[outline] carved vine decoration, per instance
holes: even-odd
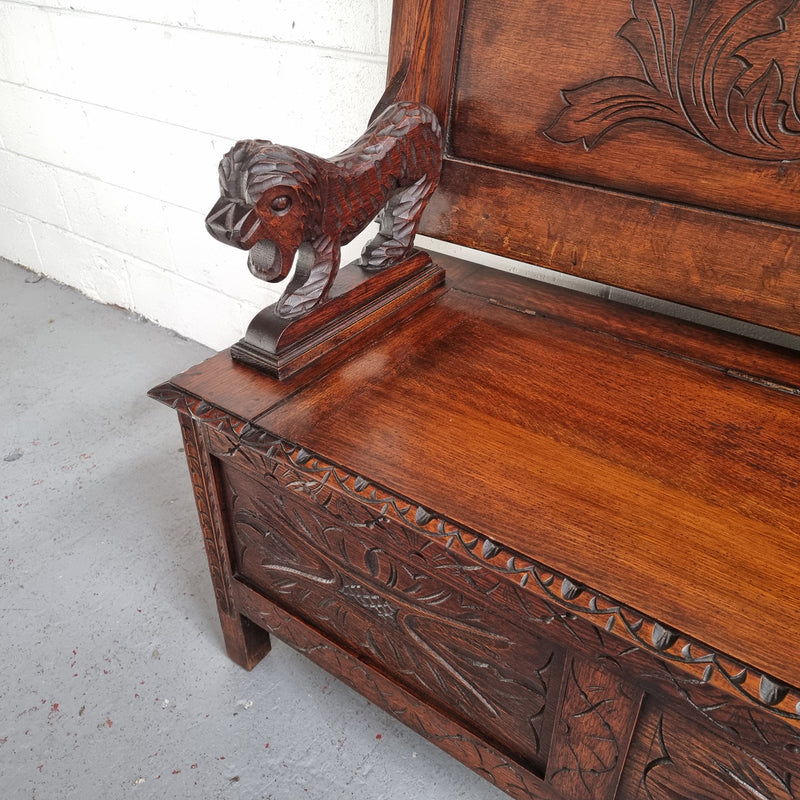
[[[514,579],[520,587],[541,595],[554,604],[584,618],[663,660],[676,663],[696,674],[703,683],[712,683],[788,720],[800,722],[800,692],[785,686],[743,664],[714,651],[676,631],[669,630],[658,622],[619,604],[599,593],[499,545],[491,540],[460,528],[424,508],[394,496],[363,478],[329,464],[304,449],[267,435],[261,443],[270,459],[286,461],[311,479],[311,492],[318,491],[330,483],[364,503],[378,507],[382,515],[392,518],[429,536],[444,539],[447,548],[458,548],[477,563]],[[248,428],[243,435],[250,447],[263,436],[263,431]],[[310,487],[297,485],[290,488],[308,492]]]
[[[536,797],[541,791],[542,783],[515,762],[481,740],[449,718],[425,706],[416,697],[338,648],[331,646],[318,635],[278,607],[270,604],[270,608],[254,614],[268,628],[316,663],[339,677],[347,684],[388,711],[398,719],[462,762],[469,763],[474,771],[513,797]]]
[[[202,463],[201,448],[197,441],[197,436],[192,419],[184,414],[180,414],[179,420],[195,503],[198,513],[214,589],[216,602],[220,611],[229,615],[233,613],[232,591],[228,577],[230,571],[226,569],[227,557],[224,551],[219,548],[215,528],[214,518],[218,510],[212,507],[213,497],[208,491],[205,477],[207,473]]]
[[[425,508],[393,495],[362,477],[330,464],[309,451],[271,435],[262,429],[228,415],[166,383],[150,394],[181,412],[190,414],[232,437],[251,448],[305,476],[307,480],[287,482],[288,488],[315,497],[330,485],[364,505],[374,507],[379,513],[427,536],[444,541],[446,549],[456,549],[480,567],[510,578],[520,587],[539,596],[552,605],[584,619],[665,662],[672,663],[691,674],[702,684],[712,684],[800,728],[800,690],[786,686],[742,663],[717,652],[681,633],[667,628],[657,621],[617,603],[600,593],[471,531],[462,529]]]
[[[551,759],[552,767],[547,780],[566,797],[582,800],[613,796],[626,750],[626,743],[636,719],[642,696],[635,688],[626,686],[619,676],[595,663],[572,659],[565,676],[566,685],[560,713],[560,736],[556,739]]]
[[[736,740],[742,746],[747,744],[759,748],[767,748],[800,754],[800,735],[791,728],[778,724],[773,724],[774,718],[766,714],[760,709],[749,706],[744,714],[738,713],[727,704],[721,703],[715,698],[709,698],[703,680],[685,675],[672,664],[661,662],[659,675],[646,677],[666,677],[678,695],[703,718],[729,738]]]
[[[366,270],[382,270],[409,255],[422,211],[438,182],[442,155],[441,130],[435,115],[426,105],[403,101],[387,107],[352,146],[328,160],[299,150],[256,139],[239,141],[222,159],[219,170],[221,196],[206,218],[207,231],[219,241],[249,251],[248,266],[254,276],[272,283],[288,277],[297,253],[296,272],[277,304],[275,313],[287,319],[303,316],[325,300],[338,271],[341,245],[350,242],[381,211],[379,232],[366,246],[359,261]]]
[[[647,800],[671,800],[685,796],[685,787],[692,786],[698,797],[724,796],[733,800],[797,800],[793,775],[784,771],[778,771],[761,759],[742,750],[731,749],[723,754],[710,753],[706,759],[697,759],[682,730],[673,730],[676,726],[674,721],[661,717],[658,721],[651,749],[650,758],[643,771],[642,786]]]
[[[562,92],[565,107],[544,134],[553,141],[566,144],[581,141],[588,152],[619,126],[639,126],[656,123],[674,127],[725,153],[759,161],[778,162],[800,160],[800,55],[793,29],[786,23],[798,6],[796,0],[633,0],[631,17],[616,34],[630,46],[641,64],[642,76],[613,75]]]

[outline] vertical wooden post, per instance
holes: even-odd
[[[223,635],[228,656],[245,669],[250,670],[271,650],[269,634],[241,615],[235,606],[233,588],[233,574],[212,464],[204,441],[200,424],[184,413],[179,413],[179,419],[194,496],[200,522]]]

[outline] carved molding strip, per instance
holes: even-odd
[[[741,662],[713,650],[701,643],[600,593],[471,531],[460,528],[434,512],[390,493],[368,480],[329,463],[315,454],[212,407],[169,384],[152,391],[151,396],[210,425],[239,442],[263,453],[267,458],[296,470],[306,479],[286,484],[293,490],[311,497],[330,486],[374,509],[382,516],[400,523],[428,537],[444,541],[446,547],[460,552],[474,563],[513,581],[520,587],[614,635],[665,662],[675,664],[702,684],[710,684],[738,697],[800,728],[800,689],[787,686]]]
[[[152,389],[148,392],[148,396],[168,406],[180,414],[187,414],[221,432],[238,439],[248,422],[228,413],[220,410],[206,402],[189,394],[172,384],[167,382]]]
[[[544,134],[554,142],[567,144],[580,141],[588,152],[617,127],[624,126],[644,130],[656,123],[676,128],[720,152],[753,160],[777,163],[800,160],[800,111],[797,100],[800,81],[794,37],[786,21],[798,8],[794,0],[632,0],[632,16],[616,34],[633,50],[642,68],[642,76],[612,75],[561,92],[565,106]]]
[[[225,539],[216,535],[216,521],[218,517],[217,509],[213,507],[214,499],[206,483],[206,471],[203,464],[203,449],[198,440],[198,433],[192,418],[185,414],[179,414],[179,420],[192,487],[199,518],[217,605],[220,611],[230,616],[235,615],[232,597],[232,588],[229,577],[230,571],[227,566],[227,555],[220,547],[219,543]]]

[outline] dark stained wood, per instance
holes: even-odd
[[[519,800],[800,800],[800,354],[434,254],[436,284],[409,302],[395,298],[403,313],[375,317],[370,306],[344,325],[336,295],[369,300],[359,270],[343,271],[332,300],[301,319],[286,321],[318,291],[283,304],[289,315],[263,315],[252,335],[266,349],[300,350],[297,372],[277,381],[220,354],[150,392],[178,412],[226,647],[233,660],[249,669],[267,652],[273,632]],[[794,67],[800,12],[795,2],[612,0],[602,4],[463,0],[395,0],[387,91],[376,110],[430,106],[443,122],[445,155],[441,179],[420,228],[430,235],[800,334],[797,185],[800,180],[800,79]],[[381,274],[383,289],[428,262],[421,254]],[[287,266],[262,246],[253,263],[268,277]],[[218,235],[234,233],[225,211]],[[312,358],[334,344],[336,355]]]
[[[571,800],[614,800],[634,724],[637,718],[643,694],[638,688],[631,685],[612,667],[575,658],[568,665],[562,685],[562,694],[558,716],[560,729],[548,767],[547,782]]]
[[[800,121],[791,107],[779,123],[779,101],[787,98],[794,82],[797,11],[782,3],[755,3],[749,13],[741,13],[746,3],[734,0],[690,4],[656,0],[607,0],[601,4],[557,3],[540,9],[524,3],[473,0],[467,4],[452,127],[452,153],[456,157],[740,215],[797,225],[800,221],[796,198],[800,183],[800,137],[783,126],[800,130]],[[525,60],[512,56],[522,51],[530,54]],[[747,70],[737,56],[751,61]]]
[[[629,289],[796,333],[800,332],[797,188],[800,177],[798,137],[779,122],[783,110],[790,128],[795,114],[792,103],[794,34],[800,12],[776,4],[757,2],[722,35],[722,28],[712,29],[719,42],[709,65],[689,63],[707,47],[697,35],[710,20],[729,21],[746,5],[742,0],[719,0],[692,5],[693,16],[682,10],[674,19],[676,37],[654,38],[656,50],[645,54],[641,33],[649,26],[666,33],[673,4],[664,2],[539,3],[435,0],[421,4],[426,26],[413,34],[436,56],[430,82],[427,60],[413,60],[399,97],[426,102],[442,114],[447,148],[440,188],[422,219],[422,233]],[[657,119],[666,83],[677,76],[684,82],[670,102],[686,108],[683,118]],[[689,107],[685,97],[704,80],[734,98],[707,97],[707,107]],[[599,105],[583,118],[609,126],[601,138],[581,124],[577,109],[594,99]],[[617,98],[621,116],[604,108],[604,98]],[[405,41],[393,46],[393,62],[412,46]],[[631,42],[617,33],[635,16],[640,21],[625,28]],[[630,101],[634,84],[639,90],[640,107]],[[459,39],[452,30],[464,15]],[[411,36],[408,25],[399,26],[399,35]],[[747,72],[738,57],[753,59]],[[781,33],[781,13],[785,13],[788,29]],[[747,41],[748,46],[734,56],[733,48]],[[678,54],[679,33],[688,30]],[[644,80],[643,65],[650,71],[651,84]],[[660,84],[654,59],[661,64]]]
[[[460,22],[463,11],[463,0],[398,0],[394,7],[389,59],[390,88],[394,88],[394,96],[398,99],[425,98],[426,105],[433,109],[443,126],[447,129],[450,116],[450,100],[457,62],[456,53],[460,35]],[[392,87],[391,83],[397,77],[398,87]]]
[[[365,269],[377,271],[403,260],[410,254],[420,215],[438,181],[442,149],[440,124],[431,110],[422,104],[405,101],[390,105],[372,122],[365,134],[346,150],[328,160],[264,140],[241,140],[223,158],[219,168],[221,196],[206,218],[206,229],[219,241],[249,251],[248,267],[255,276],[272,283],[288,277],[297,255],[295,272],[273,312],[279,317],[295,320],[326,301],[339,269],[341,245],[351,241],[381,212],[381,230],[363,250],[360,262]]]
[[[434,705],[426,703],[375,666],[360,660],[350,652],[320,633],[318,629],[243,584],[238,584],[238,605],[262,627],[273,631],[277,636],[410,727],[433,741],[446,752],[468,765],[480,775],[517,800],[563,800],[562,796],[550,788],[539,776],[522,766],[494,747],[474,731],[474,726],[461,724]]]
[[[433,300],[437,289],[444,281],[444,272],[439,266],[432,264],[429,255],[420,251],[414,251],[401,261],[374,274],[355,263],[338,275],[327,301],[300,318],[288,319],[279,315],[273,305],[261,312],[251,321],[244,338],[230,349],[233,358],[282,380],[315,363],[327,368],[348,357],[366,342]]]
[[[643,714],[626,768],[621,796],[635,800],[650,800],[654,798],[683,798],[688,786],[695,798],[724,798],[728,800],[751,800],[758,797],[773,800],[796,800],[800,795],[800,759],[792,749],[775,748],[770,755],[746,747],[732,747],[723,740],[708,736],[707,732],[669,710],[655,704]],[[781,750],[791,757],[782,759]]]
[[[486,737],[532,770],[543,774],[550,742],[553,712],[548,713],[547,702],[556,698],[548,689],[560,680],[562,653],[530,631],[505,625],[502,631],[492,624],[486,600],[476,593],[444,590],[432,566],[419,557],[413,564],[388,552],[379,540],[366,538],[354,529],[342,528],[339,517],[289,494],[276,494],[246,472],[226,466],[223,479],[229,528],[235,543],[236,572],[275,602],[289,608],[367,663],[377,664],[430,704],[443,706],[467,725],[478,711]],[[406,637],[418,642],[413,650],[397,646]]]
[[[578,185],[445,158],[440,189],[430,203],[420,229],[422,233],[656,297],[800,334],[800,269],[795,254],[800,241],[794,227],[749,220],[589,186]]]
[[[793,338],[794,349],[769,345],[759,341],[640,309],[633,308],[555,286],[492,270],[476,269],[475,264],[436,253],[436,261],[452,275],[461,291],[474,293],[511,308],[527,309],[527,313],[568,321],[578,326],[657,350],[682,359],[695,361],[753,382],[760,382],[795,393],[800,390],[800,363],[796,351],[800,346],[800,339]],[[766,335],[771,332],[761,329],[758,333]],[[776,334],[785,339],[791,338],[783,334]]]
[[[526,630],[532,632],[546,625],[546,637],[555,645],[613,672],[618,669],[626,679],[676,703],[696,710],[699,722],[735,733],[737,740],[757,748],[766,741],[785,749],[795,746],[800,736],[782,723],[780,713],[791,715],[799,695],[786,693],[776,705],[765,706],[763,676],[671,631],[663,625],[550,571],[512,554],[498,542],[453,526],[422,507],[391,496],[386,490],[273,437],[252,425],[237,435],[214,426],[206,428],[206,445],[223,470],[241,471],[279,497],[288,492],[291,505],[300,500],[305,508],[296,519],[312,514],[316,519],[322,508],[336,519],[337,536],[351,534],[364,542],[374,556],[383,554],[404,564],[412,553],[414,566],[437,575],[451,591],[475,598],[473,624],[490,624],[494,632]],[[552,730],[555,696],[545,706],[542,730]],[[487,609],[484,597],[503,597]],[[365,565],[378,563],[372,555],[364,560]],[[214,419],[211,411],[203,411],[203,418]]]
[[[792,684],[800,685],[800,664],[793,639],[764,638],[764,619],[779,619],[791,630],[800,626],[800,545],[795,530],[800,488],[794,467],[800,458],[800,398],[727,375],[721,371],[561,322],[502,307],[453,291],[364,356],[259,419],[259,425],[385,486],[402,487],[402,494],[470,529],[476,530],[615,598],[625,598],[641,611],[724,652],[743,654],[747,661]],[[432,473],[451,475],[448,480],[431,481]]]
[[[185,451],[197,507],[227,654],[235,662],[249,671],[271,650],[269,634],[242,615],[234,599],[234,581],[220,513],[220,500],[207,450],[203,441],[203,430],[186,414],[180,414],[179,418]]]

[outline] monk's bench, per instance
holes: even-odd
[[[515,797],[555,800],[799,800],[800,774],[800,356],[786,349],[433,253],[431,262],[412,249],[399,284],[387,278],[373,298],[371,267],[346,266],[310,317],[255,322],[238,351],[220,353],[150,392],[178,412],[225,640],[231,658],[250,669],[267,653],[272,632]],[[437,237],[794,334],[800,333],[800,218],[791,108],[773,77],[791,55],[779,21],[800,12],[751,14],[746,2],[489,2],[485,0],[395,0],[388,101],[430,106],[442,122],[443,167],[419,230]],[[310,333],[308,319],[323,318],[325,335]],[[278,355],[257,356],[273,337]]]

